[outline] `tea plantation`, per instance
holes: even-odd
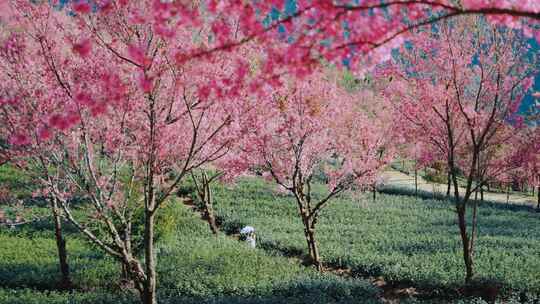
[[[159,220],[163,227],[158,236],[159,303],[231,303],[235,304],[286,303],[487,303],[480,298],[464,297],[457,294],[463,277],[458,235],[451,203],[437,200],[419,199],[406,195],[380,194],[374,203],[371,196],[349,196],[335,201],[325,210],[320,220],[318,233],[322,256],[326,265],[343,270],[341,274],[331,270],[321,274],[302,264],[305,251],[301,227],[292,198],[275,191],[271,185],[258,178],[246,178],[234,185],[215,187],[215,207],[223,232],[214,237],[199,214],[183,205],[180,199],[169,202]],[[135,293],[119,283],[119,265],[88,243],[70,227],[66,225],[69,258],[75,289],[69,292],[55,290],[59,276],[56,258],[56,248],[51,223],[45,219],[14,228],[0,227],[0,303],[31,304],[43,303],[74,304],[90,303],[119,304],[138,303]],[[480,235],[477,252],[477,271],[481,279],[501,287],[499,303],[538,303],[540,290],[540,229],[538,214],[527,210],[485,203],[481,206]],[[388,299],[384,290],[372,285],[372,277],[379,276],[386,281],[415,287],[421,290],[433,290],[431,294]],[[258,248],[253,250],[232,236],[246,223],[257,228]],[[39,204],[34,207],[36,213],[47,214],[47,209]]]
[[[371,194],[347,196],[337,199],[324,209],[317,230],[321,254],[325,263],[334,268],[347,268],[357,277],[381,276],[387,281],[428,290],[431,295],[442,294],[453,296],[458,294],[464,279],[464,271],[461,246],[453,203],[446,200],[432,198],[426,193],[423,198],[416,198],[405,191],[390,189],[378,195],[374,201]],[[498,289],[498,293],[540,293],[540,214],[527,207],[506,205],[485,202],[479,205],[479,230],[475,257],[478,288],[490,287]],[[279,191],[261,179],[248,178],[234,186],[216,188],[216,209],[224,230],[231,232],[243,225],[252,225],[258,230],[259,246],[270,252],[277,252],[284,255],[304,257],[307,253],[302,227],[293,198]]]

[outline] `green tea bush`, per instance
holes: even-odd
[[[59,292],[51,291],[41,292],[31,289],[0,289],[0,303],[5,304],[72,304],[133,304],[138,303],[132,294],[117,291],[113,293],[109,292],[96,291],[90,292]]]
[[[177,226],[180,219],[178,204],[182,204],[179,201],[175,200],[164,202],[163,207],[156,213],[155,222],[155,230],[154,232],[155,242],[161,241],[166,242],[174,236],[177,230]],[[142,252],[143,244],[145,214],[143,208],[140,208],[135,211],[132,226],[132,241],[135,252]]]
[[[158,296],[161,303],[169,304],[182,303],[251,303],[256,304],[290,303],[305,304],[317,302],[324,303],[355,303],[357,299],[363,299],[365,303],[378,303],[378,291],[366,281],[341,278],[331,274],[320,274],[313,270],[300,265],[296,259],[290,259],[277,255],[270,255],[264,250],[251,248],[241,242],[222,234],[214,236],[199,216],[180,204],[171,202],[165,208],[168,215],[176,217],[172,236],[159,239],[156,245],[159,278],[158,283]],[[117,304],[138,303],[138,299],[133,292],[121,293],[118,285],[119,265],[75,234],[68,234],[68,245],[69,259],[77,291],[68,293],[54,291],[59,274],[57,269],[54,240],[50,231],[41,233],[39,237],[32,237],[32,228],[28,227],[17,231],[0,230],[0,241],[9,245],[6,250],[0,250],[0,280],[1,284],[0,303],[57,303],[84,304],[88,303]]]
[[[15,199],[22,199],[30,197],[35,187],[30,178],[15,167],[8,165],[0,165],[0,183],[2,192],[8,191],[11,196]]]
[[[378,292],[364,280],[347,280],[330,275],[321,275],[313,270],[304,268],[295,261],[278,256],[268,256],[265,251],[251,248],[244,244],[221,234],[217,236],[211,234],[206,224],[190,211],[183,208],[179,211],[181,219],[179,223],[176,239],[160,243],[158,247],[158,271],[160,272],[159,289],[169,297],[179,296],[201,298],[214,298],[222,296],[248,298],[255,296],[262,297],[296,297],[302,294],[311,295],[315,298],[327,293],[327,297],[344,298],[347,294],[352,296],[361,294],[365,297],[374,297]]]
[[[433,200],[432,195],[427,193],[417,199],[398,191],[391,194],[382,194],[374,201],[366,196],[345,196],[334,201],[323,211],[317,229],[322,259],[327,265],[349,268],[360,275],[383,276],[387,281],[406,282],[418,287],[441,292],[451,291],[463,285],[464,269],[454,204],[443,197]],[[486,202],[479,205],[479,234],[476,247],[476,272],[478,278],[487,282],[494,282],[513,292],[527,291],[540,294],[540,260],[538,254],[540,247],[540,228],[537,214],[526,208]],[[215,207],[218,215],[223,218],[224,226],[241,223],[253,226],[258,230],[258,242],[261,247],[288,256],[292,253],[307,254],[301,225],[293,199],[275,192],[274,187],[257,178],[248,178],[241,181],[234,187],[222,187],[215,190],[215,198],[221,203]]]
[[[0,232],[0,242],[2,246],[0,253],[0,287],[25,288],[32,288],[40,290],[55,290],[60,277],[57,257],[56,244],[52,234],[29,238],[24,235],[11,235]],[[68,260],[71,268],[72,277],[76,287],[83,289],[91,289],[110,286],[112,282],[118,282],[118,267],[112,259],[108,258],[97,249],[79,239],[68,236],[67,241]]]
[[[430,168],[429,168],[425,170],[424,179],[429,182],[442,184],[446,184],[447,182],[447,174],[443,171]]]

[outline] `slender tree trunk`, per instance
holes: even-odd
[[[209,225],[211,230],[214,235],[217,235],[218,231],[218,229],[215,218],[213,208],[213,198],[210,186],[210,182],[206,173],[207,172],[203,172],[203,188],[204,186],[203,193],[204,191],[203,196],[202,198],[205,206],[205,214],[208,220]]]
[[[59,261],[59,266],[61,274],[61,289],[71,289],[72,285],[67,257],[66,241],[63,235],[62,226],[62,222],[60,214],[60,210],[58,206],[58,203],[55,197],[51,197],[51,206],[55,228],[55,235]]]
[[[473,269],[473,257],[472,255],[469,237],[467,232],[466,213],[466,209],[465,205],[461,205],[457,207],[458,221],[463,250],[463,256],[466,272],[465,283],[468,284],[470,283],[474,274]]]
[[[142,303],[145,303],[145,289],[146,275],[142,266],[140,262],[132,256],[130,252],[124,250],[124,255],[122,256],[121,261],[123,266],[122,267],[126,272],[127,279],[134,284],[134,288],[138,291]]]
[[[477,232],[478,212],[478,202],[475,200],[473,204],[473,211],[471,234],[469,248],[470,255],[472,260],[474,256],[474,245],[476,237]]]
[[[540,210],[540,186],[538,186],[537,193],[537,209]]]
[[[468,194],[466,192],[462,201],[459,196],[459,190],[458,186],[457,177],[452,173],[452,177],[454,189],[454,195],[456,202],[456,208],[458,219],[458,223],[463,250],[463,256],[465,267],[466,272],[465,281],[466,285],[470,283],[473,277],[474,273],[473,263],[474,263],[472,254],[471,249],[469,237],[467,232],[467,228],[466,215]]]
[[[213,234],[216,235],[218,234],[218,229],[214,213],[213,208],[212,198],[209,186],[208,185],[208,190],[207,194],[208,196],[206,202],[205,201],[206,214],[210,228]]]
[[[451,188],[451,174],[449,169],[447,177],[447,187],[446,196],[448,197],[450,196]]]
[[[480,188],[480,199],[482,203],[484,200],[484,195],[483,184]]]
[[[310,245],[312,255],[311,258],[313,263],[317,270],[321,272],[323,270],[317,243],[315,236],[315,226],[313,222],[311,222],[308,231],[308,242]]]
[[[415,181],[415,197],[419,196],[418,195],[418,174],[416,164],[415,165],[415,172],[414,170],[415,177],[414,175]]]
[[[508,185],[506,191],[507,189],[506,194],[507,194],[506,197],[506,203],[509,204],[510,187],[510,185]]]
[[[156,293],[156,276],[154,248],[154,214],[147,209],[145,217],[144,245],[145,249],[145,257],[146,279],[144,283],[143,298],[143,304],[157,304]]]
[[[315,236],[315,229],[316,217],[310,217],[310,213],[306,210],[301,209],[300,213],[304,227],[304,231],[306,242],[308,247],[309,255],[311,262],[316,268],[318,271],[322,271],[322,265],[318,248],[317,242]]]
[[[130,211],[126,225],[122,234],[121,233],[122,241],[123,241],[126,252],[130,254],[132,253],[131,236],[132,227],[131,220],[132,215]],[[126,282],[133,281],[133,279],[131,273],[131,268],[129,264],[130,263],[123,260],[121,264],[121,279]]]
[[[305,228],[306,226],[305,222],[304,224],[304,228],[305,238],[307,244],[309,257],[312,263],[313,263],[313,255],[314,257],[313,249],[312,245],[310,241],[310,237],[309,235],[308,228]]]
[[[377,190],[375,185],[373,185],[372,189],[373,199],[374,203],[376,200],[376,194]]]

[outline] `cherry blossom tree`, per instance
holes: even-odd
[[[187,61],[203,61],[211,63],[223,52],[229,52],[246,44],[257,42],[260,46],[260,68],[256,77],[245,78],[246,63],[243,59],[235,63],[240,76],[232,79],[224,75],[213,77],[204,88],[205,92],[210,93],[235,95],[242,85],[249,86],[251,90],[257,90],[264,81],[279,87],[277,77],[284,72],[293,72],[298,76],[307,75],[324,60],[342,66],[350,66],[357,74],[362,74],[381,61],[389,58],[391,49],[399,45],[412,34],[411,29],[461,15],[480,14],[487,15],[490,22],[518,29],[530,37],[540,37],[537,25],[539,18],[537,2],[510,0],[493,2],[481,0],[451,1],[447,0],[402,0],[390,1],[370,0],[359,3],[295,0],[253,1],[222,1],[210,0],[193,2],[150,0],[140,1],[118,0],[87,0],[64,2],[54,1],[40,4],[17,0],[2,2],[1,21],[16,24],[22,27],[28,26],[17,17],[18,6],[33,6],[32,10],[39,8],[41,15],[55,15],[54,11],[63,8],[70,11],[68,20],[64,20],[64,29],[75,28],[65,40],[54,43],[68,43],[83,56],[90,52],[94,44],[107,47],[119,58],[127,59],[140,67],[144,66],[140,45],[130,44],[130,55],[116,47],[121,34],[131,27],[144,26],[151,29],[157,38],[170,47],[170,65],[181,66]],[[195,38],[205,42],[190,45],[178,44],[179,37],[191,33]],[[104,27],[115,27],[119,31],[110,36],[90,36],[91,32],[99,32]],[[152,74],[140,78],[143,83],[150,84]],[[210,33],[211,39],[204,39]],[[124,20],[120,20],[119,16],[125,16]]]
[[[85,14],[89,8],[78,2],[71,7],[75,15],[59,9],[51,9],[48,3],[13,1],[10,7],[12,11],[6,27],[9,31],[1,58],[2,97],[1,136],[9,142],[10,157],[24,166],[37,162],[41,171],[41,183],[62,210],[63,216],[93,243],[120,262],[145,303],[156,303],[156,254],[154,250],[155,219],[160,209],[191,171],[225,156],[237,134],[235,120],[243,114],[240,82],[243,77],[249,77],[249,50],[246,45],[225,56],[186,61],[180,65],[176,59],[176,50],[205,44],[207,39],[216,39],[202,25],[200,31],[187,30],[175,33],[176,41],[164,40],[160,31],[137,15],[138,10],[128,8],[111,13]],[[133,252],[132,227],[137,209],[144,213],[143,260]],[[87,202],[83,207],[73,202],[81,199]],[[99,234],[89,227],[97,227],[104,232]],[[73,209],[84,211],[80,217]]]
[[[20,102],[32,96],[42,96],[44,87],[41,83],[44,81],[41,74],[34,73],[33,63],[28,56],[28,48],[24,37],[15,32],[9,30],[3,33],[0,50],[0,64],[1,68],[0,79],[2,80],[0,105],[1,113],[0,137],[4,143],[0,149],[2,158],[32,178],[40,191],[36,194],[49,199],[51,213],[54,224],[60,271],[62,276],[60,284],[61,288],[71,288],[71,282],[67,257],[66,241],[62,229],[62,213],[58,203],[58,198],[46,184],[58,186],[59,179],[52,178],[46,182],[47,178],[41,175],[51,164],[51,156],[48,152],[55,143],[41,140],[45,137],[51,136],[51,132],[42,123],[40,115],[44,112],[50,113],[53,104],[49,102],[40,103],[35,100],[28,102]],[[37,135],[33,145],[29,145],[33,137],[23,134],[22,130],[30,130],[31,135]],[[20,220],[17,224],[24,224],[30,222],[26,217],[19,215]],[[28,212],[20,205],[21,215]]]
[[[514,142],[511,148],[510,161],[511,161],[519,165],[515,170],[514,175],[521,182],[530,186],[534,189],[540,187],[540,154],[537,152],[540,151],[540,129],[536,126],[528,126],[523,128]],[[537,190],[537,201],[536,206],[537,210],[540,210],[540,195]]]
[[[506,157],[509,144],[518,132],[514,130],[520,126],[516,112],[524,93],[530,88],[535,70],[535,58],[530,56],[528,44],[513,30],[492,26],[477,18],[463,18],[439,25],[436,30],[427,29],[418,35],[410,47],[403,46],[399,73],[389,72],[396,80],[387,91],[392,97],[404,100],[399,105],[399,120],[405,131],[413,133],[423,144],[426,163],[442,160],[446,162],[451,175],[466,269],[466,281],[470,282],[474,274],[474,248],[477,214],[476,201],[473,202],[473,217],[470,229],[466,217],[471,195],[489,181],[506,175],[517,165]],[[464,194],[460,195],[458,184],[459,171],[463,173],[466,182]]]
[[[312,72],[322,59],[337,64],[352,67],[355,72],[361,74],[380,61],[388,58],[393,47],[398,46],[412,35],[411,29],[464,15],[479,14],[486,15],[491,23],[503,25],[522,31],[525,36],[539,38],[539,5],[537,1],[507,0],[503,1],[471,0],[456,1],[450,0],[397,0],[333,1],[318,0],[228,1],[206,0],[192,2],[151,0],[138,1],[120,0],[79,0],[67,5],[74,16],[89,15],[111,16],[118,12],[131,16],[126,24],[144,24],[151,27],[163,41],[176,42],[180,33],[191,30],[196,33],[204,25],[215,36],[209,43],[178,47],[173,61],[178,64],[191,60],[209,60],[216,55],[256,41],[262,46],[260,50],[265,56],[260,60],[264,66],[264,72],[248,81],[252,89],[259,88],[261,79],[281,74],[284,70],[295,72],[298,76]],[[26,1],[12,0],[2,2],[0,19],[9,19],[12,13],[9,3],[22,3]],[[91,44],[83,36],[77,43],[80,51],[87,52]],[[65,1],[49,1],[56,7],[66,6]],[[219,80],[213,86],[228,86]],[[242,78],[234,81],[240,83],[246,80]]]
[[[203,2],[203,12],[196,7],[187,5],[181,1],[169,2],[162,1],[154,6],[154,22],[172,33],[178,28],[196,23],[207,17],[212,18],[212,29],[220,38],[207,49],[187,50],[184,58],[198,57],[217,51],[232,48],[249,41],[258,40],[263,44],[269,71],[286,69],[295,71],[300,74],[308,72],[319,63],[320,58],[339,64],[345,62],[360,72],[390,55],[390,50],[393,46],[398,45],[411,34],[410,30],[426,24],[430,24],[462,15],[481,14],[488,16],[491,23],[504,25],[521,30],[529,37],[540,37],[537,25],[540,18],[539,9],[540,5],[535,1],[506,0],[502,1],[470,0],[459,1],[443,0],[392,0],[340,1],[282,0],[246,2],[242,1],[224,1],[211,0]],[[239,24],[230,24],[221,17],[232,14],[241,16]],[[289,40],[287,45],[266,42],[276,40]]]
[[[282,90],[271,92],[266,100],[256,102],[264,105],[257,108],[252,120],[245,122],[250,132],[243,137],[245,142],[241,147],[239,162],[250,168],[262,169],[263,175],[294,196],[303,225],[310,258],[317,269],[322,271],[323,267],[316,238],[316,226],[321,210],[327,206],[333,198],[354,187],[360,189],[371,187],[379,172],[392,156],[390,115],[389,106],[376,94],[368,92],[348,93],[337,85],[337,76],[330,76],[319,72],[301,81],[286,77]],[[315,194],[312,187],[315,182],[315,176],[320,169],[327,177],[326,187],[328,191],[323,195]]]
[[[412,36],[410,29],[465,14],[486,14],[491,22],[516,28],[528,36],[538,36],[538,3],[534,1],[501,1],[467,0],[462,2],[421,0],[344,2],[314,1],[235,1],[83,0],[70,2],[9,0],[0,2],[0,16],[3,28],[7,28],[24,43],[14,48],[7,46],[7,59],[2,62],[2,78],[8,80],[2,86],[3,134],[10,144],[33,155],[43,154],[53,157],[45,162],[44,184],[59,201],[65,216],[91,240],[126,266],[144,303],[155,303],[155,258],[153,250],[153,234],[155,214],[190,171],[225,154],[236,132],[227,132],[242,113],[243,88],[262,96],[266,83],[282,91],[281,75],[288,72],[300,78],[313,74],[322,61],[349,66],[359,75],[390,56],[390,50]],[[333,148],[346,160],[331,172],[335,181],[330,188],[340,190],[362,176],[370,177],[381,160],[357,151],[356,156],[349,156],[353,150],[373,152],[378,145],[376,124],[368,124],[352,141],[336,135]],[[144,263],[132,254],[129,236],[130,212],[122,213],[134,204],[143,207],[145,216]],[[109,239],[102,240],[71,214],[71,202],[76,194],[88,198],[95,211],[95,220],[105,227]],[[492,117],[485,120],[469,116],[470,110],[465,109],[467,126],[475,126],[477,121],[492,125]],[[475,150],[483,144],[487,135],[482,132],[471,137]],[[355,161],[370,163],[368,173],[361,175],[363,166]],[[24,53],[24,66],[11,59]],[[253,44],[257,45],[257,56],[248,56]],[[349,177],[342,184],[337,178],[341,173]],[[353,122],[331,127],[344,129]],[[478,162],[473,158],[471,168]],[[264,108],[265,102],[256,105]]]

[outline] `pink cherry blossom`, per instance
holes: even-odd
[[[92,47],[90,39],[84,39],[79,42],[75,43],[73,46],[73,51],[82,57],[87,57],[90,52]]]

